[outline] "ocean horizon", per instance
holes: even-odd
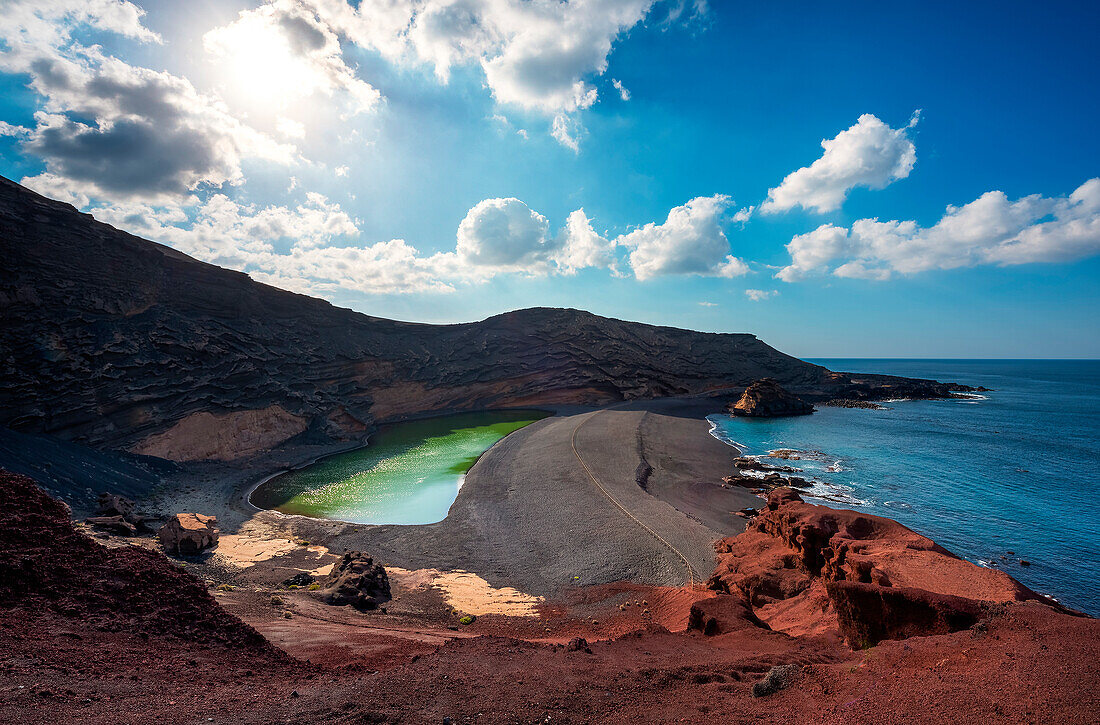
[[[1095,543],[1100,535],[1100,457],[1095,446],[1100,437],[1100,360],[1074,359],[807,358],[832,370],[928,378],[992,389],[965,399],[934,401],[891,401],[883,411],[819,406],[814,415],[780,419],[748,419],[712,414],[713,435],[752,456],[787,447],[803,453],[790,463],[815,482],[805,497],[815,503],[861,511],[897,520],[962,557],[985,567],[1002,569],[1041,594],[1052,596],[1068,607],[1100,615],[1100,564]]]

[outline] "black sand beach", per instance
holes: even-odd
[[[218,515],[223,531],[264,531],[325,546],[336,553],[346,548],[369,551],[385,565],[413,569],[463,570],[476,573],[495,586],[510,586],[531,594],[553,596],[568,587],[626,580],[653,585],[681,585],[707,576],[714,566],[713,541],[743,530],[743,521],[731,513],[760,501],[746,490],[722,488],[720,479],[731,472],[735,450],[711,437],[705,415],[722,407],[711,399],[667,399],[635,402],[593,410],[566,410],[511,434],[487,451],[471,470],[445,521],[423,526],[371,526],[298,517],[257,510],[247,504],[247,471],[214,466],[196,493],[182,488],[164,493],[160,506],[176,510],[182,505]],[[252,466],[282,465],[273,459]]]

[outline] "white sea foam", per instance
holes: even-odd
[[[738,450],[739,454],[743,454],[749,447],[735,441],[719,428],[718,421],[709,416],[706,419],[710,424],[709,432],[711,436],[723,443],[732,447]]]
[[[855,506],[874,507],[874,502],[867,499],[862,499],[856,496],[854,487],[841,484],[835,484],[811,480],[812,487],[805,493],[809,497],[831,502]]]

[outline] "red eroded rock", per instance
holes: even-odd
[[[218,540],[217,521],[216,517],[193,513],[182,513],[174,516],[159,530],[158,536],[165,550],[178,554],[187,555],[197,554],[206,549],[217,545]]]
[[[134,545],[108,549],[72,527],[67,506],[45,494],[31,479],[0,470],[0,551],[0,610],[46,611],[71,620],[81,629],[95,628],[103,631],[173,635],[192,642],[218,642],[270,652],[275,652],[256,631],[222,609],[201,582],[161,554]]]
[[[723,634],[743,629],[764,626],[741,597],[724,594],[695,602],[691,606],[687,629],[699,631],[708,636]]]
[[[851,644],[862,646],[886,639],[955,631],[977,623],[989,604],[1035,600],[1055,606],[1003,572],[979,567],[952,554],[931,540],[888,518],[807,504],[791,489],[778,489],[769,496],[767,508],[758,515],[743,534],[717,543],[718,565],[709,585],[716,590],[742,594],[759,618],[774,629],[795,634],[834,632],[844,635]]]

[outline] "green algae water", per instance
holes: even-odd
[[[445,518],[461,487],[466,473],[482,453],[506,435],[549,415],[541,411],[510,410],[459,414],[400,423],[383,427],[371,439],[367,447],[324,458],[306,467],[279,475],[262,484],[251,494],[250,499],[255,506],[287,513],[367,524],[424,524],[438,522]]]

